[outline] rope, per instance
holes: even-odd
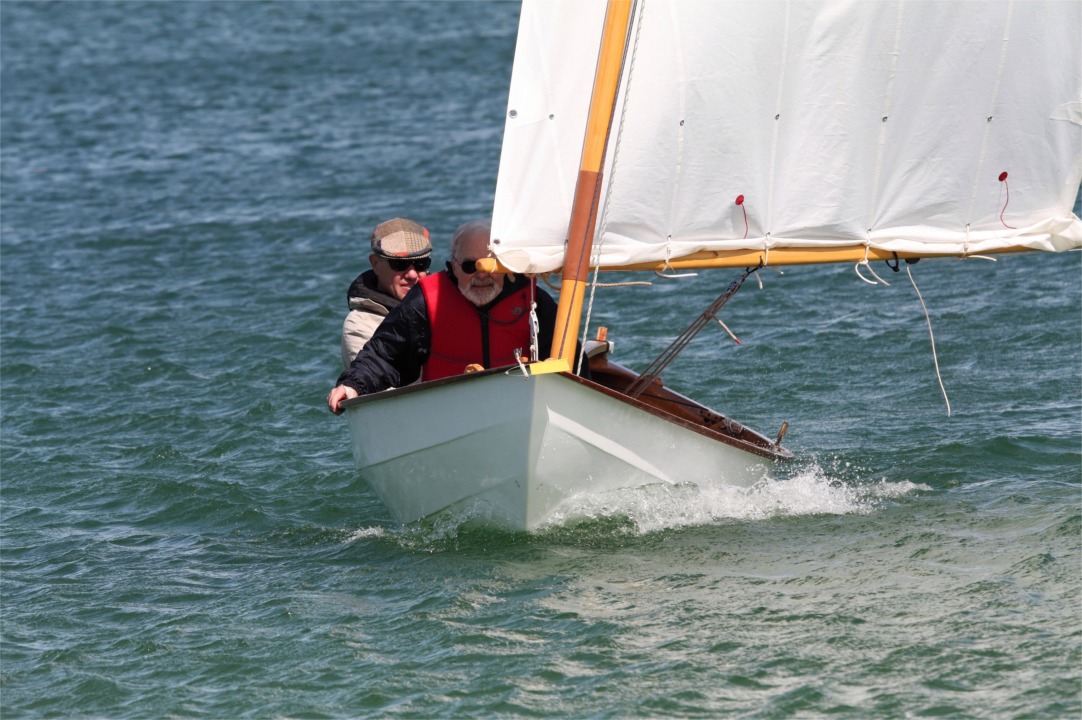
[[[935,347],[935,342],[929,315],[921,294],[916,284],[910,269],[910,264],[906,263],[907,274],[920,302],[926,321],[929,333],[932,352],[936,375],[940,388],[946,404],[948,418],[951,414],[951,410],[948,396],[942,380],[937,358]]]
[[[865,244],[865,255],[863,260],[854,265],[854,270],[859,279],[866,283],[875,285],[880,283],[889,287],[890,284],[875,273],[869,262],[868,257],[870,246],[867,241]],[[874,281],[866,279],[860,272],[860,266],[866,267],[871,274],[876,280]]]
[[[642,286],[650,287],[654,284],[650,281],[630,281],[616,282],[600,283],[595,280],[592,285],[603,288]],[[549,274],[545,273],[541,278],[549,288],[556,292],[560,292],[561,286],[554,285],[549,279]]]
[[[532,278],[530,284],[530,308],[529,315],[530,337],[530,354],[529,358],[532,362],[536,362],[540,359],[539,352],[539,322],[537,314],[536,289],[536,279]]]
[[[654,284],[650,281],[628,281],[624,282],[600,283],[593,283],[598,287],[606,288],[617,287],[644,286],[651,286]]]
[[[588,336],[596,290],[598,284],[597,280],[600,269],[600,262],[594,266],[593,282],[591,284],[591,288],[585,321],[583,325],[583,333],[580,345],[585,348],[586,339]],[[581,375],[581,368],[584,353],[580,353],[576,361],[575,375]]]
[[[596,259],[585,321],[583,327],[581,345],[584,346],[590,330],[590,324],[600,269],[600,256],[607,227],[607,212],[610,202],[617,163],[619,157],[623,131],[625,124],[626,113],[641,31],[642,21],[647,0],[639,0],[635,34],[628,63],[627,80],[623,83],[624,93],[619,124],[617,128],[616,139],[613,149],[609,175],[606,187],[606,195],[601,207],[601,231],[598,235],[600,241],[594,249],[593,254]],[[580,374],[583,358],[580,353],[576,363],[576,374]]]
[[[740,288],[745,280],[760,268],[748,268],[740,277],[730,283],[726,290],[717,298],[650,364],[642,374],[628,385],[624,392],[629,397],[636,398],[655,382],[665,368],[672,363],[698,333],[712,320],[717,319],[716,315],[727,302]]]
[[[678,273],[674,271],[670,264],[672,250],[671,246],[672,236],[671,234],[666,237],[665,254],[665,261],[662,270],[654,270],[655,275],[662,278],[671,279],[678,279],[683,278],[696,277],[698,273]],[[669,270],[669,273],[664,272]]]

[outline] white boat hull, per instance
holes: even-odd
[[[718,440],[597,385],[560,373],[525,376],[518,369],[475,374],[366,396],[346,403],[355,459],[363,475],[398,521],[407,523],[447,510],[468,510],[468,515],[511,530],[533,530],[546,524],[577,497],[651,484],[684,482],[746,486],[763,477],[769,455]],[[774,448],[779,456],[789,456],[786,451]]]

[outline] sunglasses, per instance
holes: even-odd
[[[477,272],[477,260],[472,259],[466,260],[458,261],[460,266],[465,274],[473,274]]]
[[[431,257],[416,258],[408,259],[383,257],[394,272],[403,272],[408,270],[411,265],[415,268],[418,273],[424,272],[428,270],[431,264]]]

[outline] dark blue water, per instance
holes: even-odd
[[[441,261],[454,226],[490,212],[518,10],[512,2],[49,3],[2,1],[0,11],[0,713],[4,717],[792,717],[1079,717],[1082,699],[1082,259],[1078,254],[919,263],[912,269],[929,309],[951,414],[947,416],[919,303],[905,275],[878,268],[891,286],[867,286],[847,267],[794,268],[745,286],[724,312],[741,345],[710,327],[666,374],[667,383],[771,435],[786,420],[797,463],[751,491],[704,493],[691,486],[643,489],[535,535],[498,533],[459,518],[397,527],[353,467],[344,423],[321,405],[336,374],[345,289],[365,263],[367,234],[380,219],[407,214],[431,227]],[[733,277],[723,271],[645,288],[617,288],[598,295],[592,320],[608,327],[621,363],[643,368]]]

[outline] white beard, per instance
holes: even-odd
[[[471,280],[466,289],[462,290],[463,295],[473,304],[479,308],[495,300],[502,288],[496,284],[491,278],[487,281],[493,284],[477,285],[478,280]]]

